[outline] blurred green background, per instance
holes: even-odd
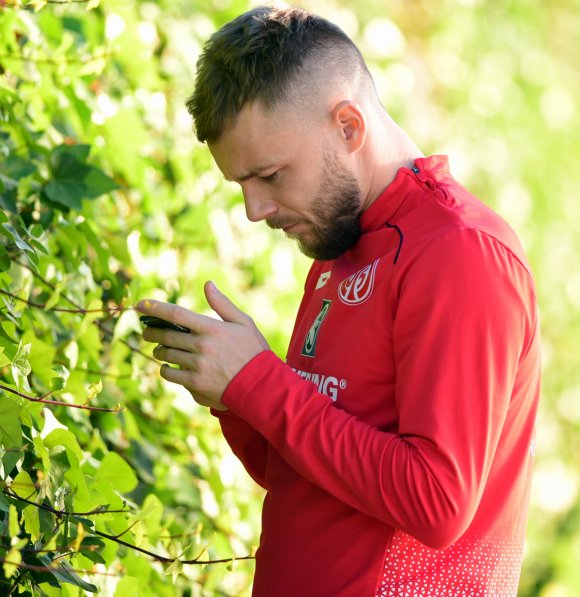
[[[201,284],[210,278],[255,319],[277,354],[284,356],[308,264],[292,243],[263,225],[247,223],[238,188],[223,181],[206,148],[195,141],[184,102],[191,92],[195,61],[205,39],[218,27],[255,4],[243,0],[162,0],[158,2],[107,0],[75,3],[2,1],[0,5],[0,175],[0,201],[6,215],[19,214],[42,224],[45,233],[39,239],[55,258],[44,270],[63,282],[61,290],[108,304],[130,304],[147,295],[205,310]],[[580,372],[578,350],[580,335],[580,202],[579,198],[580,144],[579,92],[580,4],[577,0],[509,0],[494,2],[479,0],[320,0],[297,2],[339,24],[359,45],[371,69],[385,107],[426,154],[447,153],[456,179],[505,217],[522,239],[535,273],[539,294],[543,339],[543,391],[537,431],[537,460],[531,503],[527,549],[519,595],[559,597],[580,594],[580,461]],[[261,492],[249,481],[224,444],[215,421],[177,389],[159,383],[155,366],[140,355],[121,351],[119,339],[137,340],[138,324],[130,310],[116,320],[115,335],[86,358],[108,374],[126,375],[122,382],[103,375],[103,400],[117,401],[128,411],[125,420],[92,421],[90,435],[77,441],[87,455],[96,432],[105,441],[97,458],[119,449],[137,472],[140,484],[131,497],[138,507],[149,494],[157,495],[173,518],[163,528],[179,523],[181,530],[200,524],[208,536],[197,541],[213,558],[244,554],[258,541]],[[148,589],[138,584],[139,570],[124,554],[106,556],[110,571],[119,560],[124,571],[112,578],[92,579],[106,595],[141,588],[141,594],[248,595],[253,563],[238,562],[232,571],[221,565],[184,568],[174,584],[152,564]],[[92,161],[114,178],[119,188],[99,197],[82,197],[82,206],[57,214],[39,190],[51,179],[48,152],[58,145],[89,144]],[[3,289],[26,289],[28,299],[41,293],[13,262]],[[135,445],[158,445],[147,478]],[[50,344],[50,325],[37,325],[36,334]],[[56,416],[73,430],[79,423],[57,410]],[[19,170],[16,158],[35,164],[35,170]],[[92,230],[92,240],[76,228],[83,222]],[[72,365],[65,345],[60,356]],[[81,383],[98,381],[87,373]],[[90,347],[79,345],[81,358]],[[68,586],[65,595],[82,589]],[[17,335],[34,324],[24,323]]]

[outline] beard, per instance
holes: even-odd
[[[361,192],[356,178],[340,163],[337,154],[325,149],[323,153],[323,166],[322,179],[318,191],[313,200],[312,211],[315,217],[309,238],[305,238],[301,235],[288,233],[288,237],[295,239],[301,252],[308,257],[318,260],[332,260],[337,258],[355,245],[361,236],[361,230],[359,220],[361,209]],[[279,223],[266,221],[271,228],[280,228]]]

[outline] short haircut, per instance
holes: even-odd
[[[226,128],[233,126],[240,111],[246,104],[259,100],[265,108],[272,109],[282,103],[290,101],[299,102],[310,101],[323,92],[328,83],[343,80],[351,86],[365,85],[375,87],[360,52],[349,37],[337,26],[327,20],[299,8],[275,8],[262,6],[250,10],[225,25],[209,38],[198,60],[194,92],[185,104],[193,118],[195,132],[199,141],[216,142]]]

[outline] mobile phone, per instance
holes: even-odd
[[[140,321],[144,326],[151,327],[174,330],[187,333],[191,333],[191,330],[187,328],[166,320],[161,319],[153,316],[144,315],[140,316]]]

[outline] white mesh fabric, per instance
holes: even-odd
[[[523,543],[495,538],[478,539],[474,538],[461,539],[450,547],[442,550],[436,550],[428,547],[402,532],[398,531],[394,535],[386,554],[384,568],[377,592],[376,597],[516,597],[523,556]]]

